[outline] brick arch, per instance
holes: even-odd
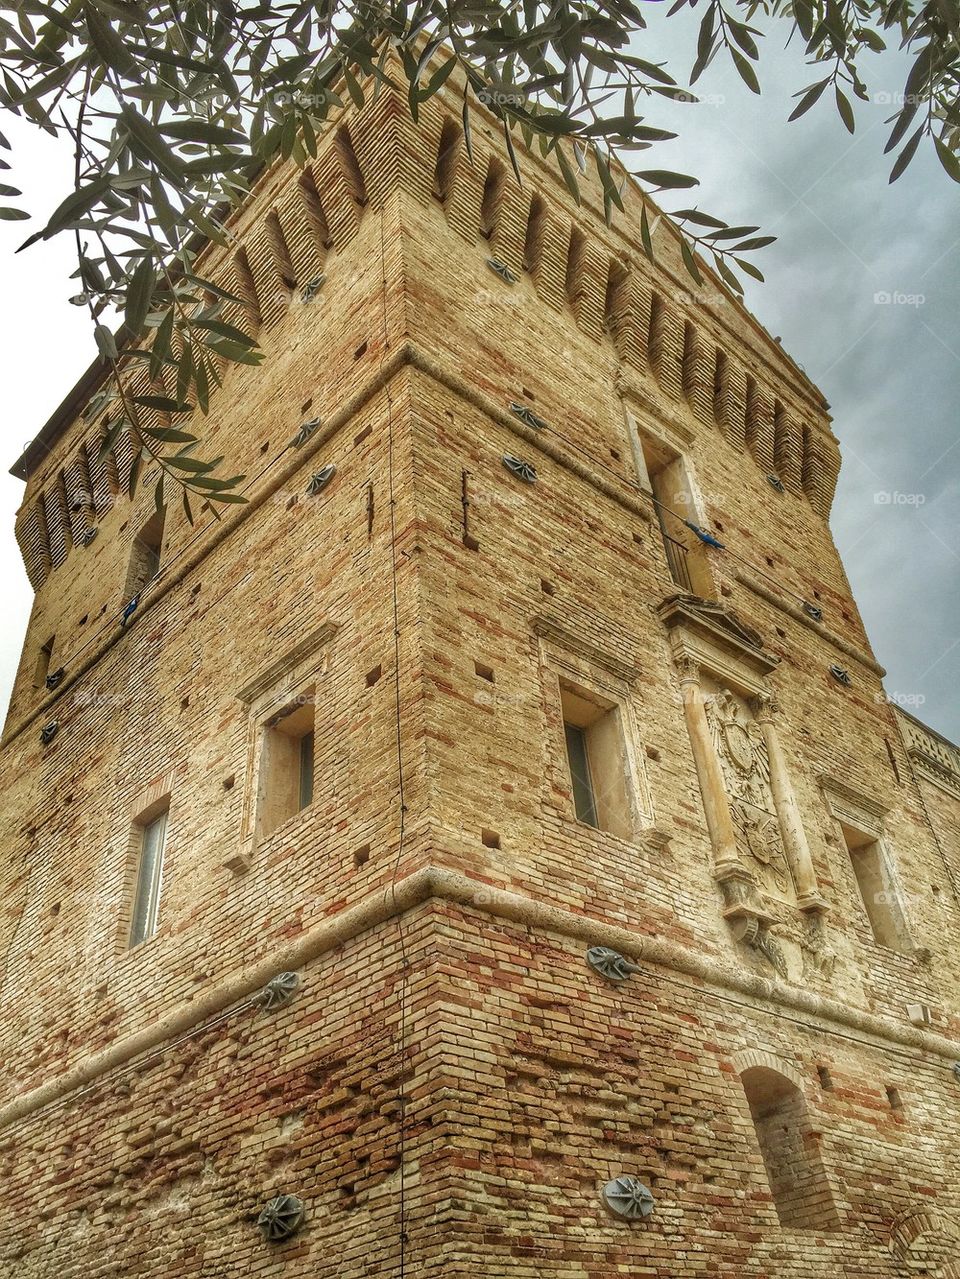
[[[795,1068],[772,1053],[757,1049],[746,1049],[733,1058],[749,1112],[775,1210],[782,1226],[791,1229],[833,1231],[840,1228],[840,1219],[832,1186],[819,1149],[819,1133],[806,1097],[803,1077]]]
[[[907,1209],[897,1217],[891,1227],[889,1245],[891,1253],[905,1274],[928,1275],[933,1279],[960,1279],[960,1261],[954,1260],[960,1249],[960,1226],[954,1218],[945,1216],[934,1207],[925,1207],[920,1209]]]
[[[783,1076],[793,1084],[801,1093],[805,1093],[806,1081],[799,1071],[783,1059],[773,1053],[759,1049],[744,1049],[733,1056],[732,1063],[740,1077],[747,1069],[759,1067],[766,1068]]]

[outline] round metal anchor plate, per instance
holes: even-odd
[[[302,1227],[305,1216],[305,1204],[295,1195],[284,1194],[266,1202],[257,1219],[257,1225],[266,1242],[280,1242],[293,1236]]]
[[[603,1188],[602,1197],[605,1204],[615,1214],[631,1220],[636,1220],[648,1217],[652,1213],[654,1205],[654,1197],[650,1189],[636,1177],[623,1175],[608,1182]]]
[[[628,960],[621,954],[609,948],[601,946],[596,946],[588,949],[586,953],[586,958],[589,966],[607,980],[613,982],[621,982],[626,980],[630,975],[639,971],[639,967]]]
[[[289,1002],[299,987],[300,981],[298,974],[294,972],[281,972],[271,979],[264,987],[261,994],[262,1006],[268,1010],[273,1010],[282,1006]]]

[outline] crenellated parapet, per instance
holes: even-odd
[[[896,717],[906,750],[913,766],[917,772],[954,796],[960,799],[960,748],[898,707]]]
[[[720,282],[704,269],[712,292],[697,291],[678,265],[677,232],[662,218],[655,232],[657,265],[645,258],[639,236],[640,190],[630,185],[625,194],[627,213],[606,227],[594,179],[584,175],[581,206],[577,208],[552,165],[521,151],[524,183],[518,186],[498,132],[476,127],[468,148],[455,89],[446,90],[421,108],[415,123],[403,95],[384,88],[360,108],[350,105],[319,140],[317,157],[301,169],[289,162],[276,165],[260,176],[251,198],[230,224],[233,242],[207,249],[200,270],[242,302],[225,304],[224,319],[261,339],[322,283],[328,258],[350,246],[368,210],[379,210],[398,191],[422,206],[439,205],[452,231],[515,278],[527,276],[540,303],[568,314],[588,339],[611,348],[622,363],[645,379],[671,413],[689,414],[692,428],[716,431],[825,519],[829,515],[841,462],[822,397]],[[77,546],[89,545],[98,522],[127,488],[136,448],[131,435],[121,431],[107,457],[101,447],[109,417],[85,423],[79,400],[52,420],[16,465],[15,474],[37,479],[17,522],[17,537],[31,582],[37,590]],[[134,395],[170,392],[139,363],[123,369],[127,389]],[[67,457],[45,455],[78,415],[83,424]],[[144,410],[147,426],[169,425],[169,418],[157,410]]]

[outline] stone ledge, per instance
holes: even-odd
[[[783,1007],[853,1029],[874,1040],[904,1046],[952,1062],[960,1060],[960,1043],[770,978],[764,978],[672,942],[642,936],[628,928],[601,921],[495,887],[457,871],[428,865],[318,924],[297,939],[283,943],[270,954],[140,1030],[77,1063],[65,1073],[11,1100],[0,1109],[0,1130],[61,1099],[99,1077],[186,1032],[255,994],[278,972],[296,970],[372,928],[436,898],[470,907],[484,914],[593,945],[602,944],[640,962],[666,968],[700,979],[706,986],[744,995],[768,1005],[756,1011],[774,1015]]]

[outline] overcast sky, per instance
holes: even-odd
[[[904,64],[896,54],[873,59],[869,87],[878,101],[857,105],[857,135],[849,137],[826,97],[804,119],[787,126],[792,93],[818,77],[804,70],[798,53],[780,51],[780,32],[763,47],[762,99],[750,94],[722,60],[696,86],[706,101],[697,106],[676,106],[658,98],[651,106],[649,121],[682,131],[682,137],[643,157],[643,165],[674,168],[700,176],[701,188],[664,203],[667,208],[696,203],[732,223],[756,223],[781,238],[759,256],[768,283],[748,287],[747,304],[828,396],[844,461],[831,523],[891,697],[955,741],[960,740],[960,702],[956,690],[960,652],[960,432],[960,324],[956,318],[960,281],[960,193],[933,157],[921,153],[898,183],[888,187],[884,121],[895,109],[889,98],[902,90]],[[5,431],[0,489],[0,570],[4,578],[5,621],[0,637],[0,708],[7,704],[32,597],[12,534],[23,485],[5,472],[91,360],[92,345],[86,313],[69,305],[72,252],[68,236],[12,256],[33,225],[0,222],[0,267],[5,305],[0,310],[0,348],[4,364]],[[5,178],[25,191],[24,206],[40,215],[50,212],[69,187],[71,159],[62,147],[38,132],[8,121],[3,125],[15,147],[14,173]],[[664,9],[648,5],[655,24],[637,51],[654,61],[685,50],[670,66],[679,80],[691,63],[690,14],[665,21]]]

